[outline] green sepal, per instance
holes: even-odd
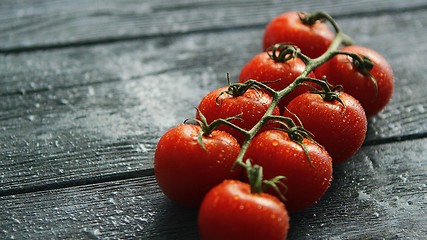
[[[280,198],[284,201],[286,201],[286,199],[284,195],[280,190],[278,186],[277,187],[278,184],[284,187],[287,192],[287,186],[282,181],[282,180],[286,180],[286,176],[277,176],[269,180],[263,180],[263,170],[262,166],[256,164],[254,165],[251,164],[251,160],[247,159],[245,163],[239,161],[239,165],[243,167],[247,172],[248,182],[251,188],[251,193],[259,194],[264,192],[270,187],[272,187],[278,194]]]
[[[207,152],[207,150],[203,142],[203,134],[204,136],[203,130],[200,130],[198,133],[198,137],[197,141],[200,146]]]

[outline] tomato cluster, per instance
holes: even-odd
[[[197,124],[183,123],[165,133],[159,141],[154,158],[154,169],[158,184],[166,196],[181,205],[199,208],[199,232],[202,239],[285,239],[289,226],[289,212],[301,211],[317,202],[329,187],[332,180],[333,166],[349,160],[359,149],[364,141],[367,129],[367,117],[372,117],[382,110],[391,98],[393,87],[393,75],[390,65],[377,52],[363,47],[351,45],[348,36],[344,35],[330,16],[322,12],[312,14],[292,12],[287,12],[275,18],[267,25],[263,41],[264,52],[257,55],[242,68],[238,82],[211,92],[202,99],[197,109],[194,120]],[[335,35],[325,22],[329,21],[335,30]]]

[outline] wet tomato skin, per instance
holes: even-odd
[[[201,101],[198,108],[204,116],[209,124],[215,120],[220,118],[224,119],[242,114],[239,118],[230,122],[246,130],[250,130],[262,117],[272,102],[272,98],[266,93],[252,89],[250,89],[240,96],[235,97],[229,94],[222,94],[218,99],[218,105],[216,99],[220,94],[228,89],[228,87],[224,87],[215,90],[207,94]],[[241,145],[245,138],[243,134],[237,130],[228,126],[222,125],[216,129],[227,132],[234,136]],[[263,127],[260,131],[263,131],[280,126],[277,124],[271,124]],[[280,115],[280,110],[276,107],[271,115]],[[197,114],[197,119],[201,119],[198,113]]]
[[[302,123],[304,128],[313,134],[313,139],[321,145],[325,147],[332,159],[335,165],[346,161],[354,155],[359,149],[364,141],[367,129],[367,119],[363,108],[357,100],[343,91],[339,96],[345,105],[345,112],[343,105],[336,100],[332,102],[325,101],[319,94],[305,93],[295,98],[288,104],[287,109],[298,116]],[[284,116],[289,117],[297,121],[291,114],[285,111]]]
[[[316,76],[319,78],[326,76],[327,81],[333,85],[342,85],[345,92],[351,95],[359,101],[363,107],[368,118],[378,114],[387,104],[391,99],[394,87],[394,79],[392,69],[389,63],[378,53],[371,49],[353,45],[344,47],[340,51],[359,54],[367,57],[374,63],[374,67],[369,72],[377,81],[378,96],[375,99],[375,86],[369,76],[364,74],[356,67],[352,63],[353,59],[346,55],[339,54],[324,64],[318,67],[315,71]]]
[[[281,62],[277,62],[271,58],[267,52],[262,52],[245,64],[240,73],[239,82],[243,83],[251,79],[264,83],[276,81],[280,79],[280,81],[267,84],[268,86],[277,91],[282,90],[292,83],[297,77],[301,75],[305,68],[303,61],[298,58],[294,58],[283,63]],[[298,87],[292,92],[281,100],[278,105],[279,109],[283,112],[284,107],[295,97],[305,92],[313,90],[310,87],[303,85]],[[309,73],[307,77],[315,78],[314,73]]]
[[[332,159],[325,150],[307,138],[302,141],[306,146],[311,162],[314,167],[311,166],[301,145],[291,140],[286,132],[278,130],[270,130],[260,134],[253,139],[244,157],[252,160],[253,164],[257,164],[263,167],[264,179],[270,179],[277,176],[285,176],[287,180],[283,181],[288,188],[284,195],[286,197],[285,206],[289,212],[295,212],[303,210],[312,205],[321,198],[321,197],[329,187],[332,180]],[[274,191],[267,191],[275,196],[279,195]]]
[[[200,130],[200,126],[187,124],[181,124],[166,132],[160,139],[156,149],[154,160],[154,169],[157,182],[159,186],[166,196],[175,202],[182,205],[192,207],[199,207],[204,195],[213,187],[220,183],[225,179],[238,179],[240,176],[240,167],[233,171],[231,169],[240,150],[240,147],[235,138],[228,134],[222,131],[213,131],[208,137],[202,137],[206,152],[197,141],[198,133]]]
[[[273,45],[279,43],[290,43],[295,45],[300,48],[302,53],[312,58],[318,57],[324,53],[328,49],[334,38],[334,33],[329,28],[326,23],[318,22],[311,26],[303,24],[300,18],[298,12],[286,12],[274,18],[266,27],[263,39],[263,48],[264,50]]]
[[[277,240],[282,240],[286,239],[289,227],[289,217],[286,209],[283,203],[275,197],[266,193],[257,194],[251,192],[249,184],[238,181],[227,180],[215,187],[207,194],[202,203],[199,211],[198,220],[199,235],[202,240],[233,240],[237,239],[254,240],[262,239]]]

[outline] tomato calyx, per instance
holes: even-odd
[[[303,24],[310,26],[312,26],[318,22],[326,22],[326,21],[330,22],[336,33],[342,35],[343,39],[342,43],[346,45],[352,45],[353,43],[352,39],[346,35],[343,34],[340,28],[333,18],[327,13],[322,11],[318,12],[313,12],[311,13],[301,12],[298,14],[300,19]]]
[[[253,86],[251,86],[244,84],[236,83],[232,84],[230,80],[230,75],[231,74],[227,73],[227,78],[228,84],[229,86],[227,90],[222,92],[217,96],[216,101],[216,102],[218,105],[222,104],[218,102],[220,96],[221,96],[224,94],[228,94],[234,97],[242,96],[246,91],[252,87]],[[256,88],[255,88],[255,90],[260,90]]]
[[[338,85],[336,86],[335,86],[331,89],[320,91],[317,90],[310,93],[313,93],[318,94],[322,96],[323,100],[327,101],[328,102],[338,101],[342,106],[343,104],[344,109],[342,113],[344,113],[346,107],[342,100],[341,100],[339,96],[343,91],[343,87],[342,85]]]
[[[298,14],[299,18],[303,24],[307,25],[312,26],[318,22],[324,22],[326,21],[325,16],[326,13],[322,12],[314,12],[310,13],[304,12],[299,12]]]
[[[263,170],[262,166],[258,165],[252,165],[250,159],[247,159],[245,163],[241,162],[237,163],[246,170],[249,184],[251,188],[251,193],[260,194],[266,191],[270,187],[274,189],[278,194],[283,201],[287,201],[283,193],[279,188],[278,185],[282,186],[286,192],[287,187],[282,180],[286,180],[286,176],[277,176],[269,180],[263,180]]]
[[[201,146],[206,152],[207,150],[204,145],[203,141],[203,137],[209,137],[210,135],[218,126],[223,125],[227,125],[236,129],[240,131],[245,135],[247,131],[231,123],[230,121],[237,119],[244,121],[239,117],[243,114],[242,113],[236,116],[231,117],[224,119],[217,119],[208,124],[206,118],[198,108],[195,108],[199,115],[201,120],[197,119],[188,119],[183,122],[185,122],[188,120],[193,120],[197,122],[201,128],[201,129],[198,133],[197,143]]]
[[[249,89],[253,89],[254,90],[258,93],[260,94],[264,93],[264,89],[268,92],[274,97],[274,95],[277,95],[277,92],[273,89],[266,85],[267,84],[275,83],[281,80],[282,79],[279,79],[275,81],[264,82],[262,83],[252,79],[250,79],[243,83],[232,83],[230,82],[229,73],[227,73],[227,79],[229,86],[227,90],[222,92],[217,96],[215,100],[217,105],[221,105],[222,104],[222,100],[218,99],[224,94],[228,94],[234,97],[238,97],[244,95]]]
[[[261,83],[255,80],[251,79],[243,83],[231,83],[229,73],[227,73],[227,78],[228,84],[229,86],[227,90],[222,92],[217,96],[215,100],[217,105],[221,105],[222,103],[222,99],[220,102],[220,97],[224,94],[228,94],[234,97],[238,97],[243,95],[250,89],[252,89],[259,93],[263,94],[266,89],[269,93],[274,94],[275,92],[273,89],[265,85],[266,84],[274,83],[280,81],[280,79],[279,79],[275,81]]]
[[[337,51],[337,54],[341,54],[346,55],[352,58],[352,61],[348,62],[349,63],[353,64],[361,73],[369,77],[374,85],[375,89],[375,93],[374,97],[372,101],[373,103],[376,99],[378,94],[378,87],[376,79],[369,73],[373,68],[375,64],[374,64],[370,58],[364,55],[360,55],[356,53],[352,53],[341,51]]]
[[[342,85],[340,85],[332,86],[331,84],[327,82],[326,78],[325,76],[323,80],[322,80],[311,78],[305,78],[301,81],[306,82],[313,82],[318,84],[322,89],[323,90],[319,90],[309,85],[313,90],[313,91],[308,93],[319,94],[322,98],[323,100],[329,102],[338,101],[344,108],[342,112],[343,115],[344,111],[345,113],[346,107],[344,103],[340,98],[341,93],[345,90],[344,89]]]
[[[274,129],[279,130],[287,133],[290,139],[294,142],[300,145],[303,149],[308,161],[310,166],[314,168],[314,166],[311,161],[307,148],[303,140],[305,138],[309,139],[321,148],[323,148],[324,147],[319,144],[312,138],[313,134],[304,128],[301,121],[299,120],[298,116],[289,111],[286,107],[285,109],[286,111],[295,117],[298,121],[299,125],[296,125],[294,121],[290,118],[289,117],[277,116],[273,116],[270,118],[276,120],[275,123],[279,123],[279,124],[283,125],[284,128],[276,128]]]
[[[274,45],[269,47],[266,51],[269,57],[276,62],[284,63],[294,58],[299,57],[302,55],[300,49],[296,46],[290,43],[278,43]],[[302,59],[303,61],[309,57],[304,56]]]

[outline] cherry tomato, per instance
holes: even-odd
[[[339,96],[345,106],[345,112],[343,105],[336,100],[329,102],[324,100],[319,94],[305,93],[295,98],[288,104],[287,109],[298,116],[302,123],[304,128],[313,134],[313,138],[316,142],[325,147],[332,159],[334,164],[338,164],[347,160],[355,154],[359,149],[364,141],[367,129],[367,119],[364,110],[358,101],[348,94],[342,92]],[[296,121],[295,117],[285,111],[284,116],[293,118]]]
[[[215,120],[220,118],[224,119],[242,114],[239,118],[230,122],[246,130],[250,130],[261,118],[265,113],[272,101],[272,99],[267,93],[263,93],[258,90],[250,89],[240,96],[235,97],[227,93],[220,95],[220,94],[228,89],[228,87],[224,87],[213,91],[206,95],[201,101],[198,108],[205,117],[208,124]],[[227,132],[234,136],[241,145],[245,138],[242,133],[228,126],[222,125],[216,129]],[[280,126],[276,124],[272,124],[262,127],[261,132],[276,127]],[[276,107],[273,112],[273,115],[280,115],[280,110]],[[201,118],[197,112],[197,119]]]
[[[318,78],[325,76],[328,82],[334,85],[341,85],[344,87],[344,91],[357,99],[361,104],[365,110],[367,117],[370,117],[375,115],[385,107],[391,98],[394,86],[394,79],[391,67],[387,61],[379,54],[373,50],[364,47],[351,45],[342,48],[341,51],[358,54],[358,55],[367,57],[375,64],[369,72],[375,79],[377,83],[377,88],[378,92],[375,98],[375,86],[371,78],[365,74],[352,63],[353,59],[349,56],[339,54],[315,70],[315,73]]]
[[[303,148],[299,143],[292,141],[287,133],[279,130],[270,130],[257,135],[252,141],[244,157],[251,159],[253,163],[262,166],[265,179],[270,179],[277,176],[286,176],[285,184],[288,188],[284,195],[286,199],[285,203],[286,207],[289,212],[295,212],[300,211],[310,206],[320,199],[323,194],[329,187],[332,180],[332,159],[325,150],[310,140],[304,138],[302,142],[306,147],[310,160],[309,161]],[[267,192],[278,196],[277,192],[271,191]]]
[[[284,205],[278,198],[266,193],[257,194],[251,192],[249,184],[238,181],[227,180],[210,190],[204,199],[199,210],[198,221],[199,234],[202,240],[233,240],[237,239],[254,240],[264,239],[275,240],[285,240],[289,227],[289,217]]]
[[[206,149],[205,151],[198,142],[198,132],[202,129],[198,125],[182,124],[169,130],[162,136],[157,146],[154,159],[154,169],[157,182],[159,186],[167,197],[176,202],[184,206],[197,207],[199,206],[205,194],[213,187],[220,183],[225,179],[236,179],[240,177],[240,169],[238,168],[232,172],[231,169],[235,161],[240,150],[240,147],[235,138],[225,132],[215,130],[208,136],[203,136],[203,143]]]
[[[263,52],[258,54],[243,67],[240,73],[239,82],[243,83],[251,79],[261,82],[271,82],[280,79],[280,81],[273,83],[267,85],[277,91],[279,91],[285,88],[294,81],[297,77],[301,75],[305,68],[303,61],[298,58],[294,58],[283,63],[281,62],[277,62],[271,58],[267,52]],[[313,90],[309,87],[304,85],[301,85],[288,95],[281,100],[278,106],[281,111],[295,97],[305,92]],[[315,78],[314,73],[310,73],[307,77]]]
[[[334,33],[329,28],[327,24],[319,21],[312,26],[304,24],[301,20],[298,12],[286,12],[274,18],[266,27],[263,40],[263,49],[265,50],[269,47],[275,44],[284,42],[293,44],[297,46],[301,49],[301,52],[312,58],[316,58],[323,54],[327,50],[334,38]]]

